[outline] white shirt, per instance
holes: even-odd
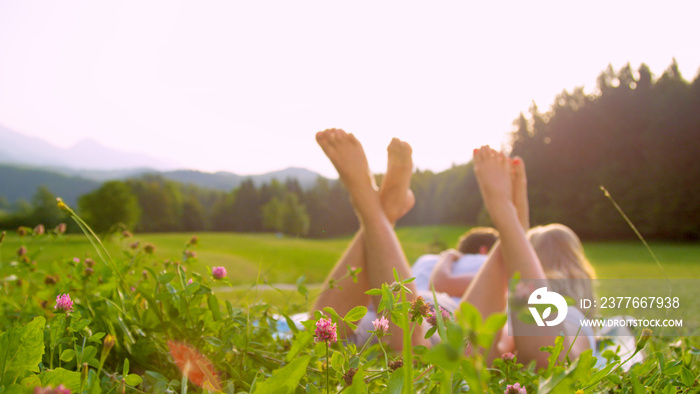
[[[427,254],[418,258],[413,266],[411,267],[412,273],[416,278],[415,283],[417,290],[430,290],[430,277],[435,266],[439,260],[440,256],[435,254]],[[453,263],[452,270],[453,275],[476,274],[486,260],[487,255],[479,254],[465,254]],[[458,303],[461,297],[453,297]]]

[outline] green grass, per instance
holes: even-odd
[[[280,238],[268,233],[251,234],[231,233],[199,233],[199,246],[193,249],[197,254],[197,260],[190,268],[205,274],[212,266],[225,266],[234,289],[226,292],[224,297],[234,302],[254,302],[263,291],[250,294],[247,290],[255,284],[296,283],[297,279],[304,276],[308,285],[321,283],[331,268],[340,257],[350,240],[350,236],[327,240],[314,240],[284,237]],[[663,278],[663,273],[641,242],[585,242],[586,254],[595,268],[600,278]],[[91,257],[97,261],[96,253],[83,235],[69,235],[54,240],[47,236],[38,238],[28,237],[22,239],[10,232],[0,250],[0,264],[9,262],[16,258],[16,252],[22,244],[26,245],[30,256],[40,264],[49,264],[67,259]],[[454,247],[459,237],[469,227],[457,226],[399,227],[397,233],[408,259],[412,264],[421,254],[437,252],[441,247]],[[700,244],[684,244],[653,243],[651,247],[659,259],[669,278],[700,279]],[[185,245],[193,234],[175,233],[139,234],[132,238],[121,240],[119,236],[105,243],[111,254],[118,258],[134,241],[156,245],[154,259],[182,261]],[[293,290],[283,289],[279,291],[265,292],[265,297],[283,303],[302,302],[303,298]]]
[[[619,279],[634,278],[638,279],[647,278],[652,279],[663,278],[664,271],[669,278],[684,279],[700,279],[700,244],[653,243],[649,245],[661,264],[662,268],[658,266],[651,255],[640,242],[597,242],[584,244],[586,255],[594,266],[600,278]]]

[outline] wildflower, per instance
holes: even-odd
[[[130,288],[131,292],[135,292],[137,291],[136,287],[132,286]]]
[[[62,383],[54,389],[52,386],[48,386],[44,388],[40,387],[36,387],[34,391],[34,394],[71,394],[70,390],[66,388]]]
[[[403,366],[403,359],[401,358],[399,358],[394,361],[389,362],[388,367],[393,371]]]
[[[36,226],[33,231],[34,235],[43,235],[45,232],[45,228],[43,224],[40,224]]]
[[[636,350],[639,351],[643,349],[648,341],[652,335],[653,331],[647,328],[643,328],[641,335],[637,342],[636,346]]]
[[[84,271],[84,275],[87,276],[91,276],[94,272],[93,268],[89,267],[86,267]]]
[[[437,326],[437,319],[435,311],[433,307],[431,315],[427,318],[427,322],[433,327]],[[451,319],[451,315],[449,311],[442,307],[440,307],[440,309],[443,321],[446,321]]]
[[[72,215],[74,214],[72,210],[63,202],[61,198],[57,198],[57,206],[62,210],[70,215]]]
[[[27,228],[23,227],[18,227],[17,232],[17,234],[21,237],[27,235]]]
[[[227,272],[225,268],[226,267],[213,267],[212,272],[213,275],[215,279],[221,279],[227,276]]]
[[[87,363],[83,363],[82,365],[81,374],[81,381],[85,381],[87,380],[89,368]]]
[[[133,234],[127,230],[124,230],[121,235],[122,235],[122,238],[129,238],[133,236]]]
[[[74,258],[73,258],[72,262],[76,264],[80,263],[80,258],[76,257]]]
[[[196,254],[195,252],[190,250],[186,250],[185,252],[185,256],[188,258],[196,258]]]
[[[526,388],[525,387],[521,387],[519,383],[515,383],[514,385],[508,385],[504,393],[505,394],[527,394]]]
[[[188,283],[188,285],[192,284],[193,283],[193,279],[190,278],[187,283]]]
[[[393,282],[389,287],[391,292],[394,293],[399,292],[402,287],[402,285],[401,284],[397,282]]]
[[[170,340],[168,343],[169,350],[174,362],[185,376],[192,382],[199,386],[209,390],[221,390],[220,383],[213,365],[206,356],[202,355],[198,350],[191,346],[186,344]]]
[[[142,273],[142,275],[145,281],[146,280],[148,279],[148,272],[147,270],[143,270]]]
[[[508,353],[504,353],[501,357],[504,362],[509,363],[507,362],[512,362],[515,358],[514,354],[510,352],[506,352]]]
[[[137,241],[130,244],[130,248],[133,249],[137,249],[139,247],[140,243],[140,241]]]
[[[418,296],[411,304],[409,311],[409,316],[412,323],[420,318],[427,318],[430,314],[431,305],[427,304],[422,296]]]
[[[584,394],[584,390],[582,389],[580,389],[576,391],[575,394]]]
[[[103,351],[109,352],[111,349],[115,344],[116,338],[111,334],[107,334],[103,342]]]
[[[144,245],[144,251],[149,254],[153,254],[155,250],[155,245],[151,244],[152,243],[148,243]]]
[[[193,246],[193,247],[198,245],[198,237],[195,235],[193,235],[189,241],[188,240],[187,246]]]
[[[70,297],[69,294],[64,294],[62,295],[58,295],[56,299],[56,304],[54,308],[55,309],[59,311],[68,312],[72,311],[73,309],[73,302]]]
[[[356,368],[350,368],[343,376],[343,378],[346,384],[346,386],[348,386],[352,385],[352,381],[355,374],[356,374],[357,370]]]
[[[23,245],[18,249],[17,254],[20,258],[21,257],[27,254],[27,248]]]
[[[116,341],[116,338],[111,334],[107,334],[103,342],[103,346],[100,358],[101,360],[101,364],[103,364],[111,350],[114,346]]]
[[[87,267],[93,267],[95,264],[94,260],[93,260],[90,258],[86,258],[84,262]]]
[[[332,323],[330,318],[326,319],[322,318],[316,323],[315,337],[316,335],[315,341],[318,342],[334,343],[337,342],[337,325],[334,323]]]
[[[377,336],[380,337],[384,335],[388,331],[389,325],[389,321],[383,316],[380,318],[375,319],[372,323],[374,327]]]
[[[59,223],[54,230],[55,233],[59,235],[65,234],[67,227],[66,223]]]

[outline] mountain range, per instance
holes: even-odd
[[[291,167],[286,169],[257,175],[242,175],[229,172],[210,173],[194,170],[174,170],[173,164],[147,155],[119,151],[105,147],[92,140],[84,140],[69,148],[60,148],[39,138],[27,136],[9,129],[0,125],[0,196],[9,203],[13,203],[21,199],[30,200],[39,186],[46,186],[54,194],[62,197],[68,204],[74,204],[79,196],[96,189],[105,181],[117,179],[121,180],[148,174],[159,174],[171,180],[204,188],[228,191],[235,188],[246,179],[251,179],[257,187],[276,179],[283,182],[287,179],[296,179],[302,188],[312,187],[320,174],[306,169]]]
[[[40,167],[49,167],[96,170],[101,170],[143,168],[150,168],[160,170],[170,170],[177,168],[175,164],[143,154],[124,152],[108,148],[92,140],[86,139],[81,141],[67,149],[56,146],[40,138],[25,135],[0,125],[0,163],[11,164],[17,164]]]

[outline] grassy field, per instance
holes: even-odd
[[[303,275],[310,288],[323,281],[327,273],[340,256],[350,240],[351,236],[327,240],[313,240],[283,237],[279,238],[272,234],[202,233],[197,235],[199,239],[199,246],[193,250],[197,253],[197,261],[192,268],[204,273],[213,266],[226,266],[233,289],[223,291],[232,302],[252,302],[260,296],[257,291],[252,293],[246,290],[256,284],[293,284]],[[663,278],[664,274],[640,242],[595,242],[585,244],[586,254],[596,269],[600,278]],[[49,237],[21,239],[12,232],[6,238],[0,250],[0,264],[9,262],[16,258],[16,252],[23,243],[31,256],[39,264],[49,264],[59,260],[90,257],[97,259],[94,250],[85,237],[80,235],[70,235],[55,239]],[[457,226],[428,226],[399,228],[397,232],[409,261],[413,262],[422,254],[436,252],[445,247],[454,247],[459,236],[468,228]],[[669,278],[700,279],[700,245],[657,243],[650,245]],[[113,257],[119,257],[135,242],[155,244],[155,259],[182,260],[186,244],[193,234],[173,233],[158,234],[139,234],[132,238],[122,239],[117,237],[105,243]],[[271,302],[289,302],[291,290],[284,290],[277,292],[266,292],[265,299]]]

